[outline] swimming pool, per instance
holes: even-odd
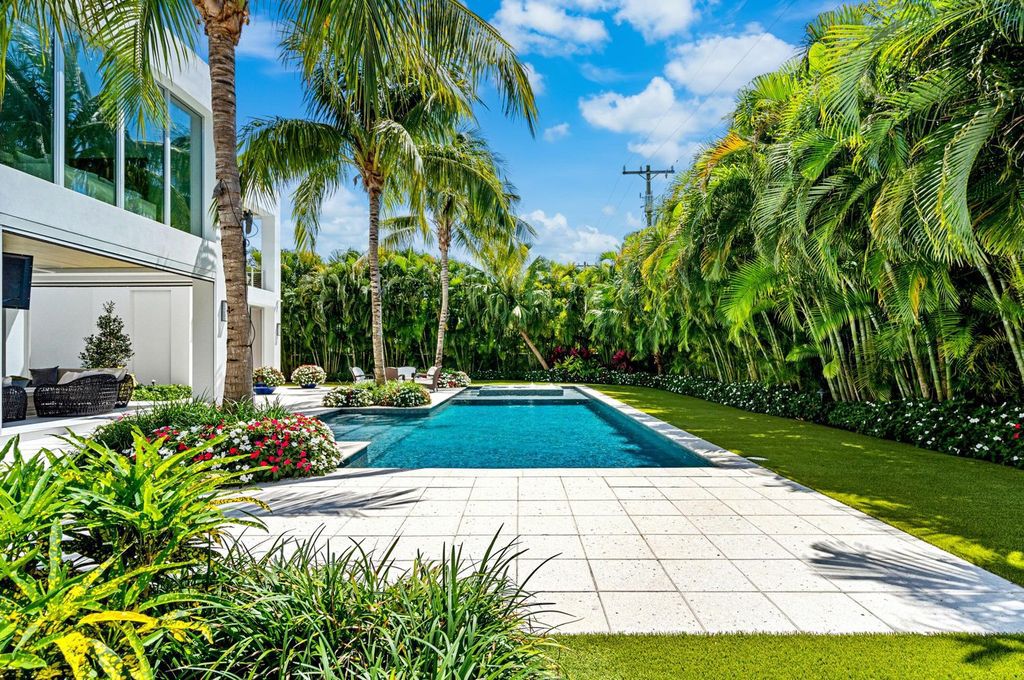
[[[427,415],[338,413],[323,417],[339,441],[371,441],[365,453],[351,462],[350,466],[394,468],[460,468],[699,467],[711,465],[706,460],[603,404],[567,387],[566,394],[560,398],[538,396],[508,397],[502,394],[482,399],[474,389]]]

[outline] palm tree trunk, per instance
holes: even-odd
[[[907,335],[908,342],[908,346],[918,381],[921,396],[926,399],[931,399],[929,385],[922,362],[918,352],[916,340],[912,330]]]
[[[438,239],[440,254],[440,276],[441,298],[437,336],[437,342],[434,366],[439,370],[441,369],[444,355],[444,344],[449,314],[449,287],[450,283],[449,268],[449,252],[451,232],[450,224],[439,225]]]
[[[522,338],[537,360],[543,369],[544,371],[549,370],[549,366],[543,357],[529,337],[525,331],[520,329],[519,332]]]
[[[243,219],[240,181],[237,157],[235,66],[236,48],[247,13],[244,3],[216,3],[218,7],[208,7],[211,3],[194,0],[204,19],[208,37],[214,148],[217,184],[215,190],[219,223],[222,260],[225,278],[227,308],[226,361],[224,401],[236,402],[252,398],[252,355],[249,341],[250,323],[245,266],[245,247],[241,224]]]
[[[381,187],[371,182],[367,187],[369,198],[369,235],[368,258],[371,295],[371,330],[374,364],[374,376],[377,384],[383,384],[385,380],[385,363],[382,318],[382,304],[379,261],[379,225],[381,202]]]

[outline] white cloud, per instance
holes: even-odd
[[[265,15],[253,14],[250,19],[250,23],[243,27],[242,34],[236,51],[239,56],[248,57],[274,62],[278,62],[281,52],[279,47],[280,39],[280,28],[272,18]]]
[[[570,12],[565,3],[558,0],[502,0],[501,5],[491,21],[520,52],[536,52],[548,55],[563,55],[588,52],[601,47],[610,38],[603,21],[575,12]]]
[[[531,252],[557,261],[582,263],[596,261],[601,253],[618,248],[620,242],[616,237],[599,231],[594,227],[587,225],[572,227],[562,212],[549,216],[542,210],[535,210],[524,217],[533,226],[537,232]]]
[[[645,89],[635,95],[626,95],[616,92],[606,92],[580,99],[579,106],[584,119],[595,127],[634,136],[627,146],[631,152],[666,163],[688,160],[698,147],[698,142],[686,139],[696,134],[704,134],[721,122],[722,118],[732,108],[732,99],[728,97],[678,99],[672,85],[662,77],[654,77]]]
[[[346,187],[342,187],[324,202],[320,217],[320,230],[316,243],[316,250],[323,255],[327,255],[336,250],[354,249],[361,252],[367,250],[368,226],[368,215],[367,198],[363,192]],[[291,198],[292,188],[290,187],[282,192],[282,231],[286,239],[291,239],[294,228]]]
[[[570,134],[570,123],[565,122],[546,128],[543,133],[544,140],[548,142],[555,142],[566,137]]]
[[[643,35],[646,41],[652,42],[685,32],[698,16],[692,0],[618,0],[615,20],[620,23],[627,22]]]
[[[616,214],[616,207],[612,205],[608,204],[603,206],[601,210],[604,215],[609,216]]]
[[[537,96],[544,94],[546,87],[545,79],[544,75],[537,71],[533,64],[526,61],[523,65],[534,94]]]
[[[671,59],[665,69],[665,75],[675,83],[698,95],[705,95],[714,92],[726,95],[734,93],[757,76],[775,69],[795,54],[798,48],[769,33],[763,32],[759,26],[751,25],[742,35],[724,36],[720,35],[704,37],[697,41],[678,45],[670,51]]]
[[[627,212],[625,222],[626,222],[626,226],[632,229],[636,229],[640,228],[644,224],[641,219],[636,216],[631,212]]]

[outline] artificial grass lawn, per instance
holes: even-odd
[[[1018,678],[1024,676],[1024,636],[912,635],[864,635],[852,636],[766,635],[664,636],[589,635],[561,637],[557,641],[565,648],[556,655],[561,671],[571,680],[658,680],[771,678],[804,680],[847,678],[894,679],[923,678]]]
[[[752,413],[651,388],[594,385],[598,390],[740,455],[767,458],[756,462],[786,477],[817,490],[1019,584],[1024,585],[1024,471],[977,460],[966,459],[810,423]]]

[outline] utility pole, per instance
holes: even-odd
[[[646,217],[646,223],[647,227],[651,227],[653,223],[654,201],[651,184],[652,178],[658,175],[663,175],[668,176],[674,173],[674,165],[667,170],[653,170],[649,164],[645,167],[637,170],[627,170],[623,167],[623,175],[640,175],[645,177],[646,185],[646,191],[644,197],[644,209]]]

